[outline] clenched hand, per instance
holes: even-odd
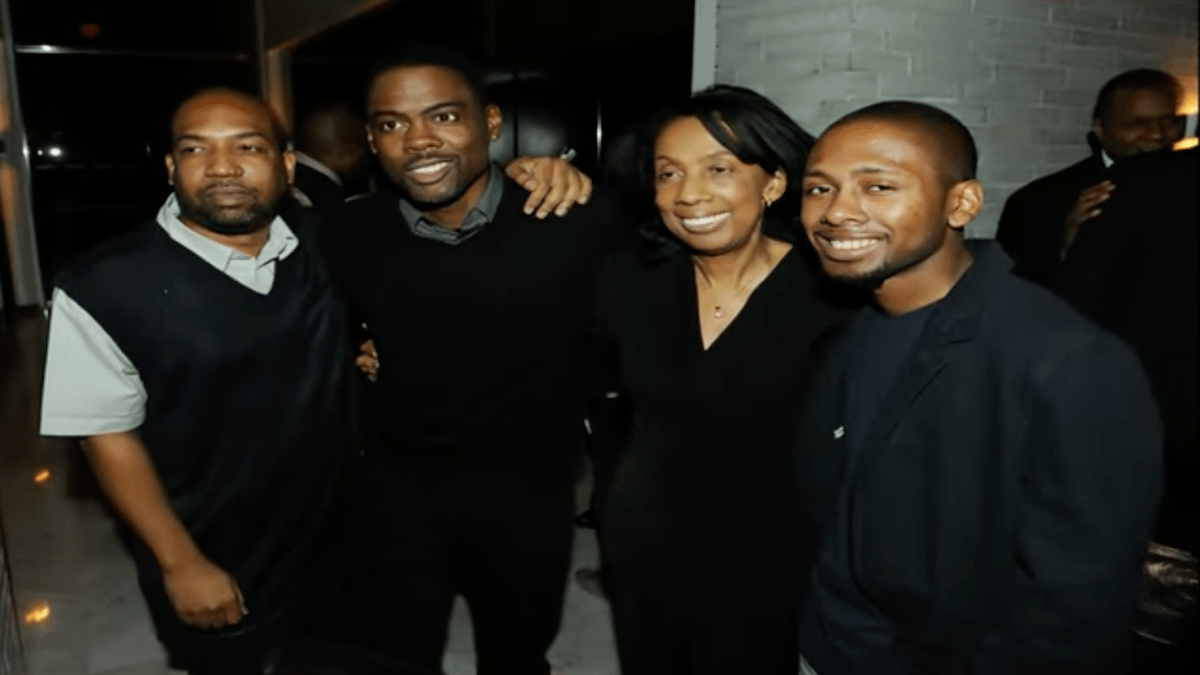
[[[226,572],[202,555],[198,555],[163,571],[163,581],[166,592],[179,617],[187,624],[201,629],[215,629],[239,623],[246,612],[242,595],[235,580]]]

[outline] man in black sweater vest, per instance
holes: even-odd
[[[490,162],[487,143],[500,132],[500,111],[488,101],[478,70],[454,51],[426,45],[381,60],[369,81],[368,126],[370,145],[402,196],[382,194],[350,202],[326,214],[325,253],[336,280],[342,285],[355,320],[366,324],[382,364],[366,394],[368,439],[350,527],[352,570],[347,575],[352,635],[363,645],[432,671],[440,669],[454,597],[463,594],[471,613],[480,675],[547,675],[546,652],[558,630],[571,552],[575,452],[583,429],[592,281],[603,257],[619,242],[622,223],[600,198],[548,222],[531,213],[523,189]]]
[[[156,219],[110,241],[73,264],[58,280],[51,317],[42,418],[42,434],[85,437],[96,475],[130,533],[140,585],[172,666],[196,675],[262,674],[264,659],[275,646],[297,639],[322,587],[315,562],[322,559],[333,500],[352,441],[351,359],[344,306],[315,254],[305,217],[277,216],[295,164],[284,134],[262,102],[230,90],[209,90],[188,99],[173,116],[173,148],[165,160],[174,190]]]

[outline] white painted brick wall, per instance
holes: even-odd
[[[1096,93],[1103,82],[1122,71],[1139,67],[1156,67],[1178,75],[1190,91],[1196,91],[1198,0],[718,0],[716,81],[748,85],[777,101],[809,131],[816,134],[840,116],[877,100],[900,98],[930,102],[955,114],[972,129],[981,151],[980,176],[986,191],[986,208],[969,230],[973,236],[992,236],[1002,203],[1013,190],[1031,180],[1073,163],[1087,154],[1085,138]]]

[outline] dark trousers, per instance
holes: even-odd
[[[237,624],[216,630],[205,630],[188,626],[177,615],[163,588],[160,571],[142,548],[134,555],[139,567],[139,583],[153,622],[156,634],[166,651],[171,668],[187,671],[191,675],[262,675],[266,663],[279,651],[293,644],[326,638],[330,621],[327,612],[329,597],[325,592],[331,580],[328,570],[322,563],[325,550],[315,552],[311,568],[296,572],[286,587],[293,593],[304,597],[305,601],[284,608],[256,607]]]
[[[629,435],[632,412],[627,397],[600,398],[589,408],[588,417],[590,432],[586,440],[586,449],[592,466],[593,486],[590,507],[598,535],[602,527],[607,498],[620,460],[620,454]]]
[[[622,675],[795,675],[799,673],[798,610],[794,604],[756,604],[746,600],[704,598],[703,594],[656,590],[652,591],[617,591],[609,594]]]
[[[440,672],[454,599],[460,593],[467,602],[472,620],[479,675],[548,675],[550,668],[545,656],[559,629],[572,547],[573,493],[568,466],[559,471],[536,470],[495,461],[391,451],[368,454],[363,463],[354,506],[349,510],[350,566],[343,574],[350,640],[358,645],[432,672]]]
[[[241,624],[217,631],[202,631],[185,627],[169,608],[156,607],[152,605],[151,612],[157,634],[167,651],[171,667],[186,671],[191,675],[261,675],[271,656],[287,645],[313,637],[312,625],[308,618],[295,615],[281,618],[268,624]]]

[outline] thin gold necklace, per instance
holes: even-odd
[[[765,270],[755,279],[754,283],[748,286],[747,298],[752,291],[760,284],[771,271],[773,267],[769,262]],[[718,319],[722,318],[724,315],[724,311],[720,305],[714,305],[713,316]],[[711,282],[708,287],[712,288]]]

